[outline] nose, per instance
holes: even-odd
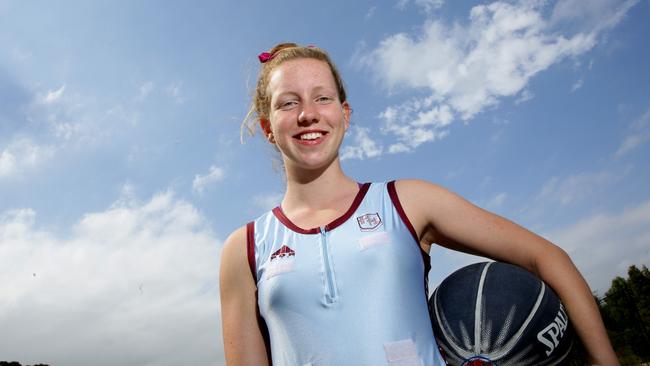
[[[303,103],[303,107],[301,113],[299,114],[298,121],[299,125],[304,126],[308,126],[312,124],[318,123],[320,118],[317,106],[312,102]]]

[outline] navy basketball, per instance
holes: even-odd
[[[499,262],[482,262],[463,267],[447,277],[434,292],[429,301],[434,332],[438,343],[445,358],[450,365],[497,365],[501,366],[518,365],[557,365],[569,354],[573,339],[573,332],[563,305],[552,289],[531,273],[517,266]]]

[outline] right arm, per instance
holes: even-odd
[[[244,226],[232,233],[225,242],[221,255],[220,274],[220,292],[223,336],[226,364],[231,366],[250,365],[268,365],[267,351],[258,321],[256,290],[256,286],[251,274],[247,258],[246,226]]]

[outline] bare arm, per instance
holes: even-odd
[[[455,250],[476,254],[523,267],[534,273],[555,290],[566,307],[575,329],[595,363],[601,365],[619,365],[608,337],[597,307],[587,284],[567,254],[560,248],[543,238],[510,221],[475,206],[461,197],[438,186],[423,181],[405,180],[396,183],[396,188],[405,211],[413,224],[425,248],[433,242]]]
[[[246,228],[242,227],[233,233],[226,241],[221,255],[220,276],[220,288],[222,323],[224,346],[227,365],[235,366],[244,365],[269,365],[266,348],[259,325],[257,315],[256,285],[252,277],[247,260],[246,241]]]

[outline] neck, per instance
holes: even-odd
[[[342,171],[338,158],[324,168],[307,171],[302,170],[299,172],[295,170],[286,168],[287,180],[287,189],[282,204],[283,210],[306,209],[312,209],[317,210],[331,207],[333,203],[337,202],[351,195],[354,197],[358,191],[358,186],[356,181],[349,177]]]

